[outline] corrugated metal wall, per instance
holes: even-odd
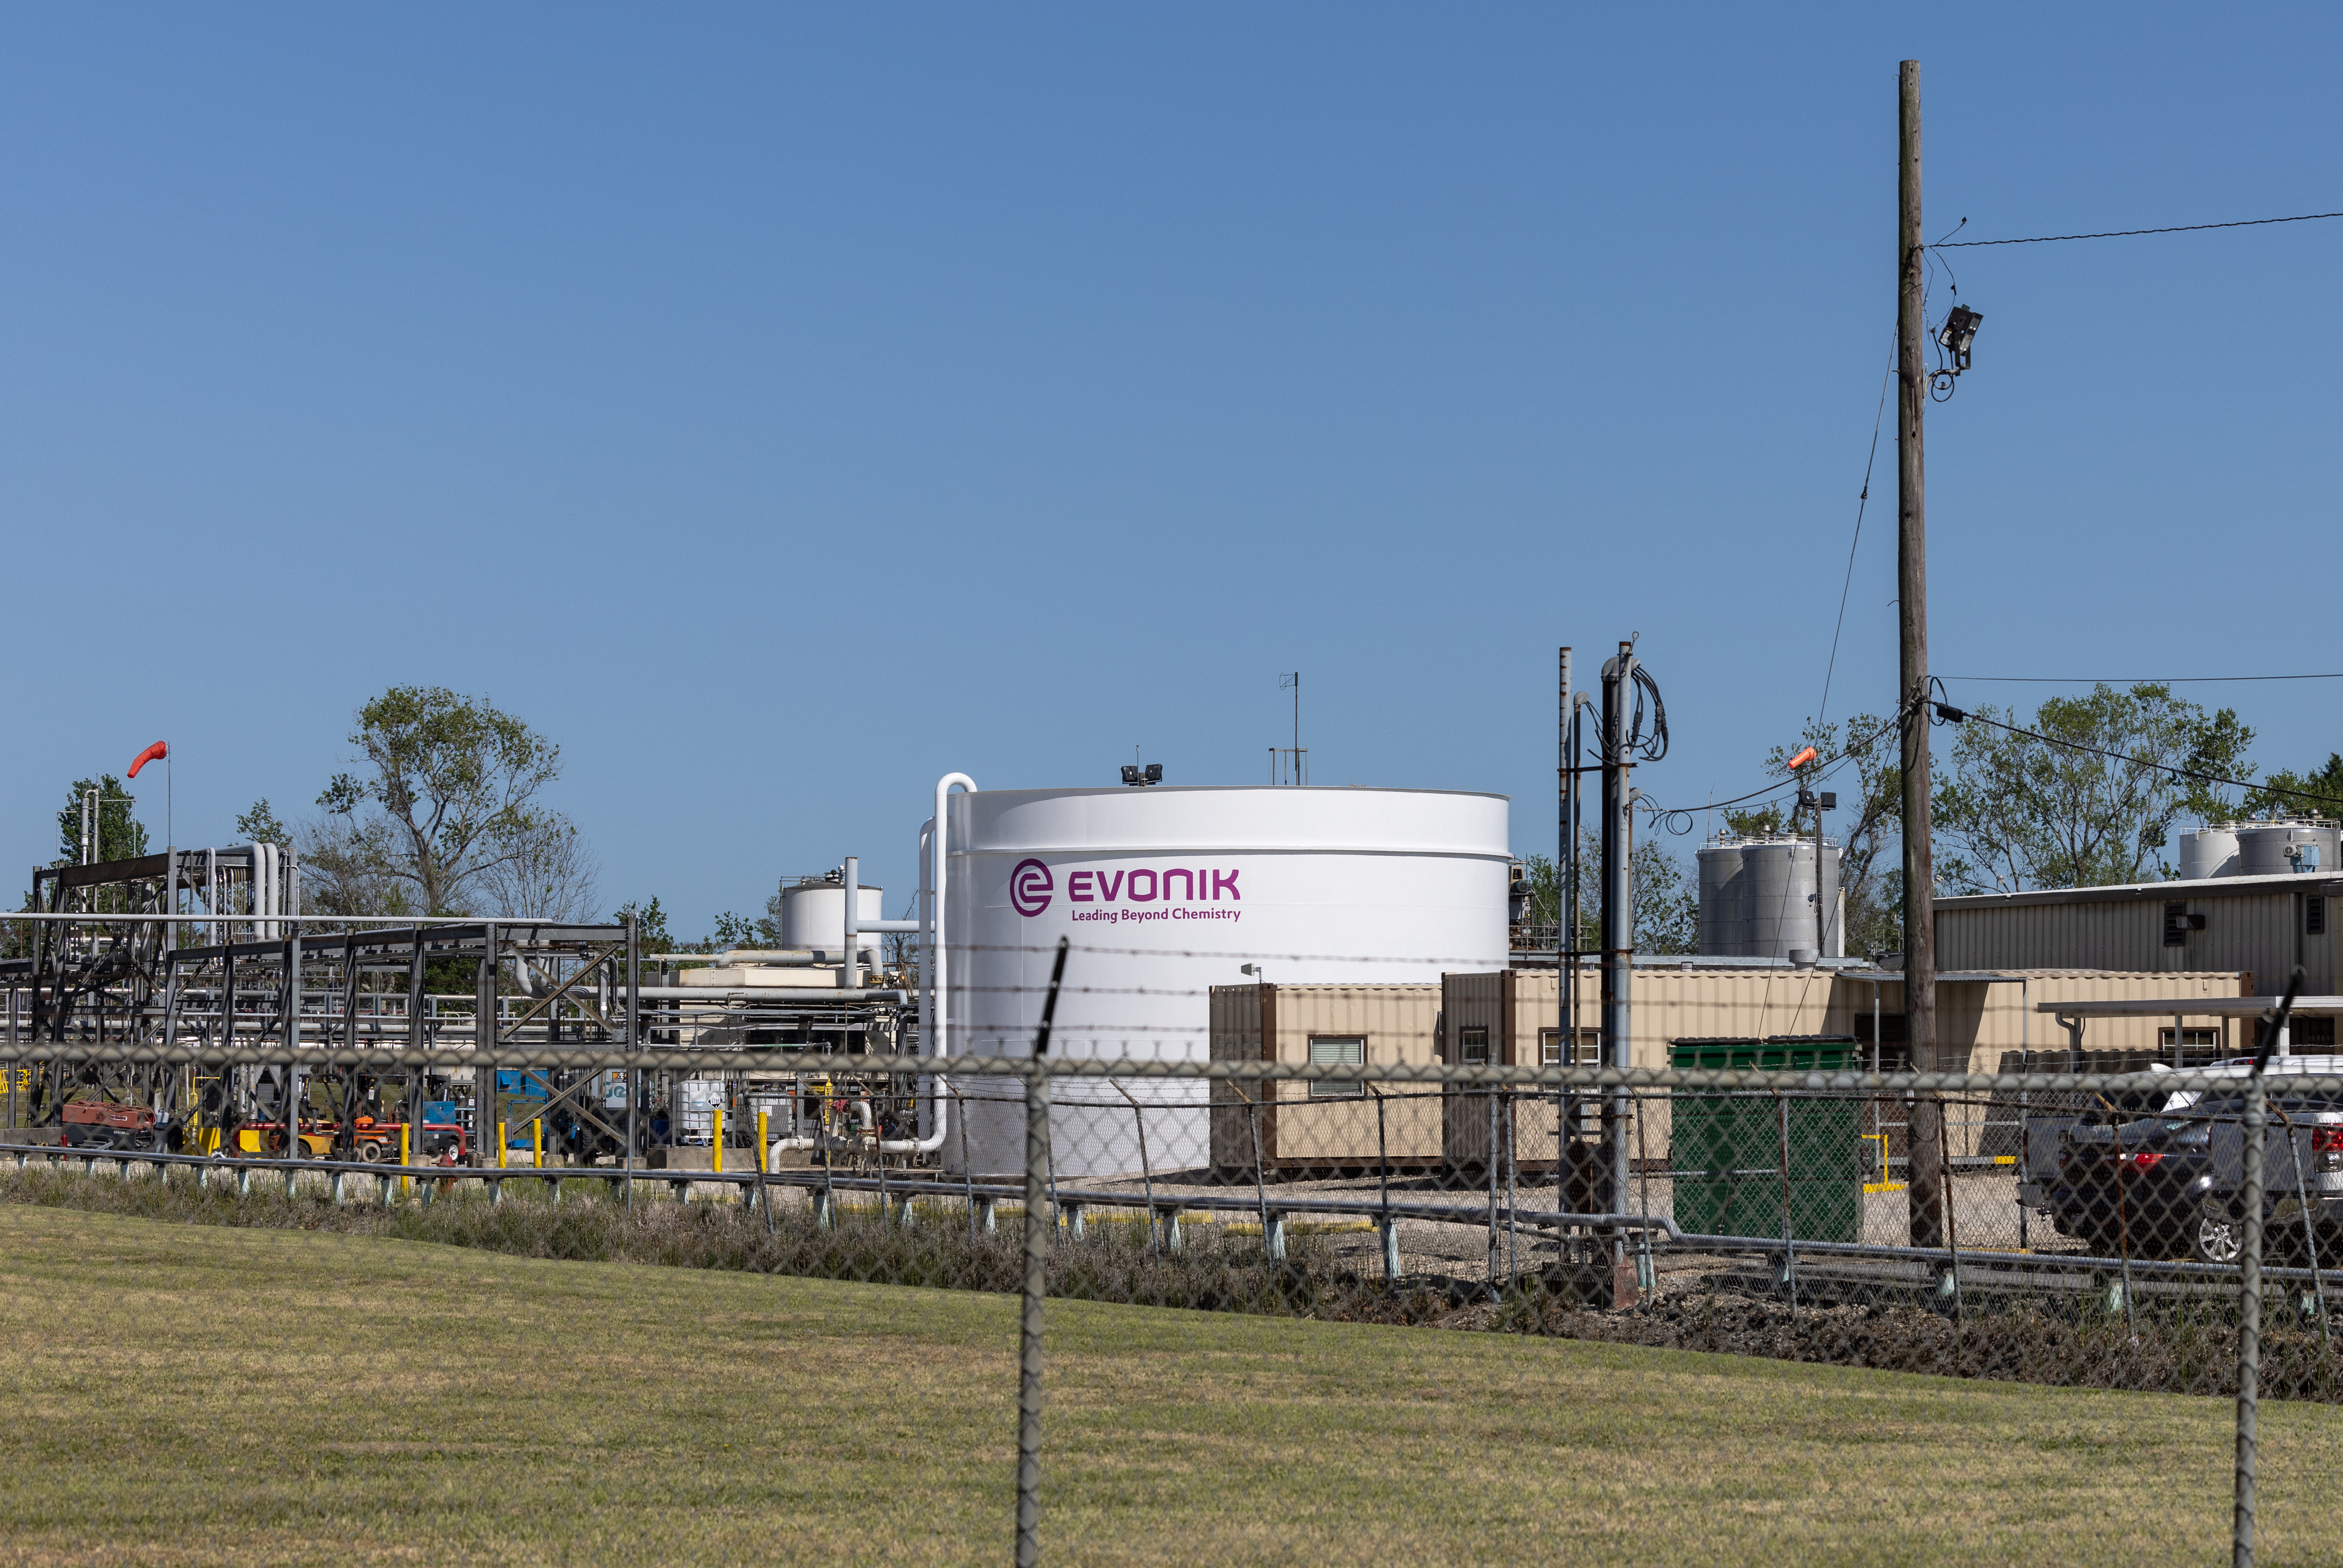
[[[2171,900],[2205,918],[2205,930],[2190,930],[2179,946],[2165,945],[2166,900],[2160,897],[2114,900],[2089,897],[2031,903],[1943,904],[1937,910],[1937,961],[1940,970],[1986,969],[2071,969],[2177,975],[2245,972],[2253,976],[2248,994],[2278,994],[2296,962],[2304,965],[2308,994],[2336,994],[2336,911],[2327,911],[2322,934],[2307,934],[2304,898],[2327,896],[2286,889],[2205,896],[2203,882],[2176,886]]]

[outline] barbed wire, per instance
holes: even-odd
[[[1382,964],[1485,966],[1491,961],[1488,953],[1461,955],[1308,953],[1223,949],[1200,950],[1181,948],[1121,947],[1069,943],[1070,953],[1116,956],[1196,958],[1282,962],[1333,962]],[[1059,950],[1055,941],[1040,944],[945,943],[947,953],[1020,953],[1051,955]],[[1353,984],[1397,983],[1360,980]]]

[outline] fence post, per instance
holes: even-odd
[[[1259,1105],[1242,1088],[1232,1081],[1232,1085],[1247,1101],[1255,1170],[1257,1198],[1265,1258],[1275,1261],[1269,1251],[1269,1211],[1266,1203],[1262,1151],[1260,1133]],[[1272,1090],[1272,1084],[1268,1081],[1256,1081],[1255,1088],[1266,1095]]]
[[[1499,1250],[1498,1204],[1498,1106],[1496,1091],[1493,1088],[1486,1091],[1488,1109],[1488,1140],[1484,1152],[1488,1181],[1485,1282],[1491,1300],[1498,1299],[1500,1293],[1497,1282]]]
[[[1782,1233],[1784,1244],[1784,1282],[1787,1289],[1793,1330],[1795,1334],[1798,1321],[1798,1302],[1795,1243],[1790,1207],[1789,1144],[1786,1100],[1778,1089],[1775,1092],[1778,1124]]]
[[[2267,1091],[2258,1071],[2248,1077],[2246,1090],[2242,1197],[2245,1211],[2241,1266],[2233,1551],[2233,1568],[2251,1568],[2255,1550],[2258,1355],[2261,1279],[2263,1159]]]
[[[1147,1209],[1150,1252],[1160,1251],[1157,1235],[1157,1215],[1152,1191],[1151,1171],[1146,1140],[1143,1110],[1136,1100],[1118,1080],[1109,1079],[1109,1082],[1133,1108]]]
[[[1022,1224],[1024,1261],[1021,1332],[1015,1561],[1019,1568],[1034,1568],[1039,1561],[1039,1490],[1041,1474],[1043,1350],[1043,1315],[1049,1232],[1043,1218],[1048,1201],[1050,1162],[1050,1083],[1046,1070],[1046,1052],[1070,940],[1061,938],[1031,1059],[1026,1072],[1025,1212]]]
[[[2255,1554],[2259,1333],[2263,1226],[2264,1144],[2267,1121],[2266,1085],[2262,1075],[2269,1055],[2285,1030],[2305,972],[2297,965],[2274,1016],[2265,1019],[2246,1087],[2241,1200],[2244,1207],[2239,1303],[2239,1335],[2233,1533],[2233,1568],[2252,1568]]]
[[[2308,1266],[2311,1274],[2315,1307],[2322,1348],[2331,1343],[2325,1286],[2319,1267],[2311,1189],[2305,1181],[2299,1145],[2296,1139],[2291,1120],[2280,1112],[2280,1120],[2286,1130],[2286,1138],[2293,1168],[2297,1201],[2301,1210]]]
[[[1375,1099],[1378,1138],[1378,1195],[1381,1211],[1378,1224],[1386,1281],[1395,1281],[1401,1277],[1402,1266],[1396,1221],[1390,1212],[1389,1175],[1384,1093],[1378,1086],[1370,1083],[1367,1087]]]

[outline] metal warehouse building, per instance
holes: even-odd
[[[2276,874],[1949,898],[1936,901],[1937,964],[1945,970],[2063,968],[2166,975],[2243,974],[2245,994],[2278,995],[2297,963],[2305,970],[2304,993],[2327,996],[2338,993],[2337,937],[2329,908],[2343,890],[2343,878]]]

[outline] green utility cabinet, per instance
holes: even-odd
[[[1674,1223],[1692,1233],[1775,1238],[1784,1235],[1785,1190],[1789,1234],[1800,1241],[1861,1241],[1863,1186],[1867,1171],[1860,1098],[1761,1091],[1720,1092],[1678,1089],[1672,1093],[1670,1168],[1674,1176]],[[1671,1066],[1679,1070],[1859,1071],[1861,1050],[1851,1037],[1775,1036],[1764,1039],[1684,1039],[1671,1042]],[[1787,1183],[1783,1180],[1787,1141]]]

